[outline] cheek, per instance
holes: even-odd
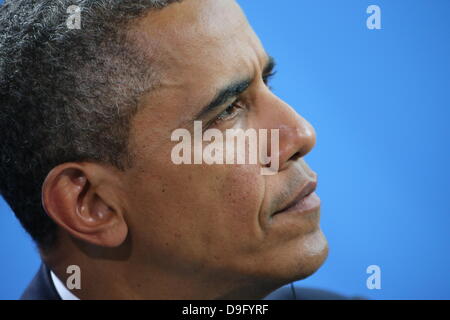
[[[261,220],[260,211],[265,192],[265,180],[260,174],[260,168],[255,166],[227,166],[227,173],[224,177],[220,185],[221,202],[222,206],[218,208],[215,220],[211,222],[210,235],[212,249],[220,253],[221,258],[224,265],[228,263],[236,263],[241,260],[245,261],[259,250],[264,240],[264,235],[261,225]]]
[[[204,253],[214,257],[216,262],[224,266],[240,257],[252,255],[261,245],[263,234],[260,223],[260,211],[265,189],[264,180],[260,174],[259,167],[230,165],[208,167],[203,175],[199,175],[200,182],[195,189],[199,188],[204,196],[199,197],[195,202],[189,201],[191,206],[189,210],[198,211],[200,207],[201,216],[196,216],[198,224],[198,235],[202,235],[200,242],[202,247],[206,249]],[[202,177],[206,175],[208,179]]]
[[[131,207],[133,226],[137,234],[136,239],[144,243],[147,248],[151,245],[152,251],[165,251],[184,260],[188,259],[200,261],[210,256],[218,257],[218,252],[222,258],[228,255],[233,256],[242,252],[248,252],[258,246],[262,238],[259,213],[265,190],[264,181],[257,166],[219,165],[174,165],[165,161],[164,165],[154,165],[140,170],[135,179],[135,187],[130,189]]]
[[[259,174],[259,168],[255,168],[251,166],[230,166],[221,186],[222,201],[226,213],[225,218],[229,219],[230,223],[240,228],[244,228],[258,229],[259,223],[259,213],[263,199],[265,190],[264,180]]]

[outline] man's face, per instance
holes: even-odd
[[[141,98],[139,111],[132,120],[130,146],[135,154],[134,166],[124,174],[126,217],[133,245],[133,254],[141,259],[140,263],[178,275],[197,276],[202,279],[232,279],[236,281],[271,281],[286,282],[308,276],[320,267],[327,255],[327,244],[319,226],[319,208],[303,215],[296,212],[274,214],[288,205],[308,182],[315,181],[316,176],[301,158],[314,146],[315,136],[313,128],[289,106],[272,93],[264,81],[269,71],[270,60],[237,4],[231,0],[186,0],[159,11],[152,12],[136,24],[133,31],[141,49],[146,50],[160,77],[158,87]],[[171,161],[171,150],[178,143],[171,141],[171,133],[178,128],[185,128],[192,132],[194,119],[203,121],[203,125],[223,131],[230,128],[279,129],[280,167],[276,175],[261,175],[261,164],[232,165],[185,164],[177,165]],[[246,79],[252,80],[246,90],[217,107],[214,111],[198,116],[203,107],[209,104],[222,89]]]

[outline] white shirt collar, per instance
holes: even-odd
[[[69,291],[55,274],[51,271],[50,272],[51,278],[53,282],[55,288],[58,294],[61,298],[63,300],[80,300],[80,299],[76,297],[73,293]]]

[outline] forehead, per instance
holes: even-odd
[[[180,98],[186,90],[190,91],[188,97],[183,97],[184,103],[198,101],[197,93],[209,97],[214,94],[215,90],[238,78],[251,77],[259,70],[266,60],[266,56],[259,40],[249,25],[245,16],[234,0],[185,0],[180,3],[175,3],[159,11],[152,11],[133,28],[134,36],[141,49],[145,50],[152,61],[152,65],[157,67],[157,71],[160,76],[163,89],[178,90]]]

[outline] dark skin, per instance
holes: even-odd
[[[237,4],[231,0],[186,0],[159,11],[152,12],[133,24],[130,34],[139,48],[146,51],[159,73],[159,87],[140,98],[140,109],[132,120],[129,144],[135,155],[133,167],[122,172],[111,166],[91,162],[65,163],[54,168],[49,174],[43,186],[43,203],[47,213],[61,226],[58,246],[42,257],[62,280],[66,279],[66,267],[71,264],[80,265],[82,272],[82,289],[72,292],[82,299],[259,299],[284,284],[309,276],[321,266],[327,255],[327,242],[319,226],[320,208],[307,215],[283,214],[273,216],[307,183],[316,179],[316,175],[302,159],[315,145],[315,134],[311,125],[274,94],[265,83],[271,70],[271,61]],[[201,120],[210,127],[224,131],[229,128],[280,129],[280,170],[274,175],[265,176],[260,174],[261,165],[174,165],[171,160],[171,150],[176,143],[170,140],[171,133],[178,128],[192,130],[193,120]],[[201,112],[223,89],[243,80],[249,82],[246,89],[207,112]]]

